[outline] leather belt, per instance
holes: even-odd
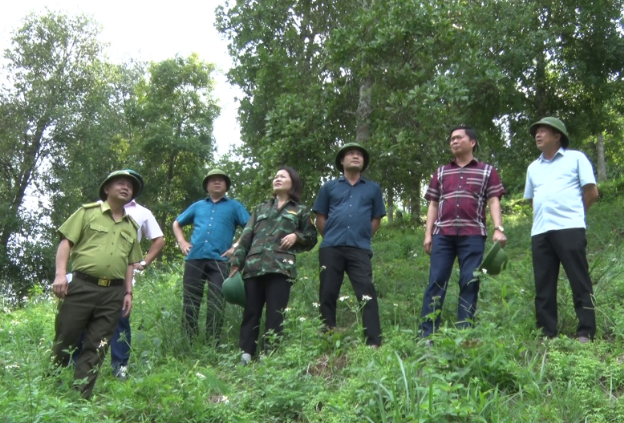
[[[73,276],[91,283],[98,284],[96,285],[105,287],[114,286],[123,286],[125,281],[122,279],[117,279],[99,278],[93,277],[82,272],[74,271]]]

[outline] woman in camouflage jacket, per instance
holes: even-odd
[[[299,176],[294,169],[284,166],[279,168],[273,180],[273,199],[256,206],[243,232],[230,261],[232,267],[230,277],[241,269],[245,285],[246,301],[241,328],[239,344],[243,351],[242,364],[248,364],[255,352],[262,312],[266,303],[265,342],[265,349],[269,348],[270,339],[266,336],[271,332],[279,336],[283,328],[283,310],[287,307],[292,282],[296,279],[296,253],[310,250],[317,244],[317,232],[309,208],[299,203],[301,192],[301,184]]]

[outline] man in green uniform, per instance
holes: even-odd
[[[70,352],[76,348],[81,333],[84,329],[84,341],[82,351],[75,365],[74,379],[81,382],[79,388],[84,398],[89,398],[123,308],[124,316],[129,315],[132,307],[132,288],[133,264],[142,261],[142,256],[137,237],[138,224],[125,212],[124,205],[142,192],[143,186],[138,179],[126,171],[117,171],[110,174],[100,187],[99,196],[102,202],[84,205],[69,218],[58,230],[61,240],[56,255],[56,274],[52,290],[60,300],[55,326],[56,331],[52,357],[56,365],[67,366],[70,361]],[[66,272],[69,257],[73,263],[72,283],[68,284]]]

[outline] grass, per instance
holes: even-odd
[[[588,214],[589,257],[596,298],[598,340],[582,346],[573,339],[576,323],[570,290],[563,270],[560,277],[559,314],[561,337],[545,343],[534,328],[533,282],[530,252],[530,210],[515,201],[504,202],[510,264],[502,275],[483,279],[475,328],[462,331],[454,329],[458,293],[456,269],[442,314],[443,328],[434,335],[435,345],[429,348],[416,335],[423,293],[428,279],[429,261],[422,248],[423,230],[404,221],[383,226],[374,240],[374,278],[378,291],[385,346],[376,351],[364,346],[356,299],[347,281],[343,287],[344,301],[339,302],[338,321],[342,330],[323,335],[318,314],[318,264],[316,251],[300,256],[299,278],[291,294],[284,341],[275,353],[247,367],[239,367],[238,335],[241,308],[227,306],[221,345],[215,348],[204,342],[189,344],[181,333],[181,267],[175,266],[165,272],[148,271],[137,283],[132,317],[133,348],[128,381],[122,384],[112,376],[108,359],[96,384],[93,401],[86,402],[70,389],[73,374],[69,368],[61,373],[61,382],[43,376],[49,368],[56,301],[43,292],[33,292],[25,307],[15,310],[4,308],[0,313],[0,422],[446,422],[624,422],[624,407],[618,399],[624,392],[624,267],[620,261],[624,244],[619,226],[624,216],[617,197],[612,202],[599,204]]]

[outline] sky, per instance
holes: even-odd
[[[237,112],[238,104],[235,97],[242,97],[240,90],[228,83],[225,74],[233,64],[227,52],[227,41],[215,30],[215,10],[218,5],[223,4],[226,0],[181,0],[160,3],[152,1],[136,0],[110,0],[104,1],[82,0],[19,0],[3,2],[0,14],[0,52],[10,47],[11,32],[19,28],[24,17],[32,12],[39,14],[45,13],[46,8],[56,12],[63,12],[67,14],[88,14],[103,27],[100,39],[110,45],[106,51],[109,60],[119,63],[131,58],[149,61],[159,61],[179,55],[187,56],[194,52],[198,53],[201,59],[214,64],[217,68],[215,96],[221,108],[221,114],[215,123],[214,132],[218,156],[227,152],[231,146],[240,144],[240,128],[237,121]]]

